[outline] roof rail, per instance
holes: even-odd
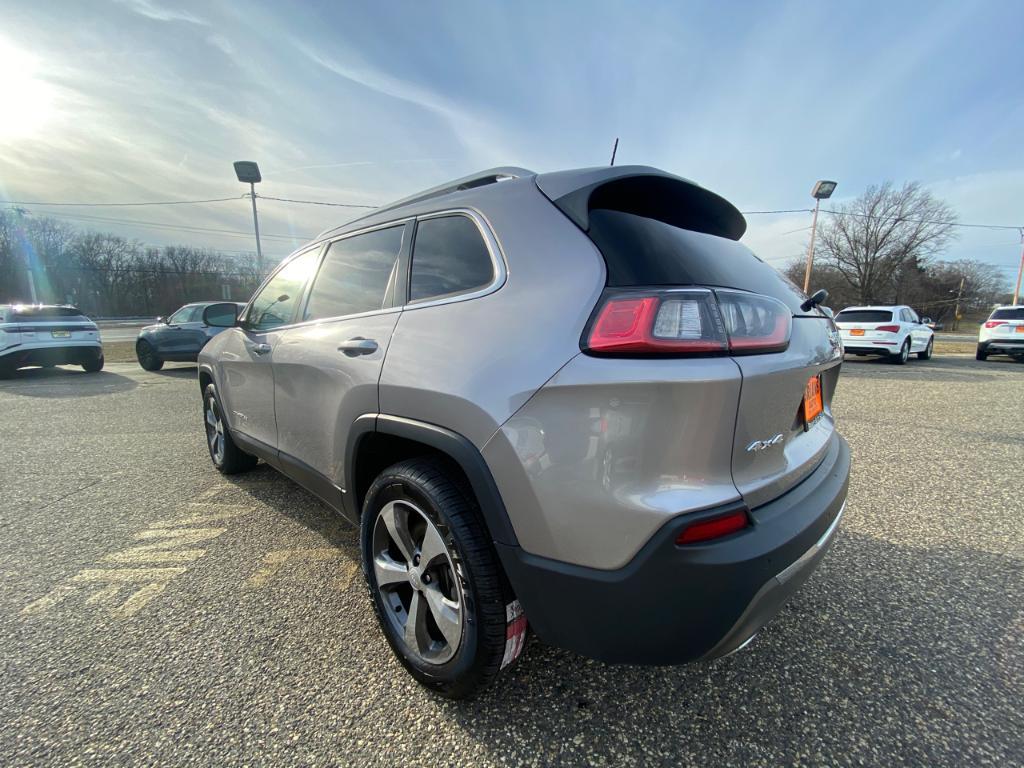
[[[420,192],[381,207],[376,212],[384,211],[441,196],[447,194],[490,184],[505,180],[536,175],[532,171],[517,167],[496,167],[469,175]]]
[[[523,168],[511,166],[503,166],[485,170],[457,179],[453,180],[379,207],[358,218],[328,229],[318,235],[317,239],[322,238],[337,230],[362,220],[393,209],[452,193],[495,183],[506,180],[537,175],[533,171]]]

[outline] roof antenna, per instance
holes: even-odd
[[[614,165],[619,139],[620,138],[616,137],[613,148],[613,151],[611,157],[610,166],[614,166]]]

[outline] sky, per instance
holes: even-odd
[[[725,196],[744,211],[809,208],[812,184],[821,177],[839,181],[833,203],[853,198],[871,184],[917,180],[951,205],[963,222],[1024,225],[1024,67],[1022,63],[1023,2],[616,2],[229,2],[0,0],[0,199],[53,202],[130,202],[238,197],[226,202],[185,206],[68,208],[25,206],[34,215],[56,215],[80,228],[110,231],[153,244],[184,243],[233,251],[253,250],[251,207],[232,170],[232,160],[257,160],[263,173],[259,195],[374,206],[485,168],[510,164],[541,171],[608,164],[614,139],[621,139],[616,164],[652,165],[689,178]],[[355,217],[359,210],[264,200],[259,201],[265,255],[274,262],[320,231]],[[805,251],[811,214],[751,215],[745,243],[777,267]],[[944,258],[971,258],[997,265],[1012,279],[1021,254],[1018,231],[964,229]]]

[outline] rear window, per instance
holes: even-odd
[[[892,312],[881,310],[847,310],[839,313],[835,318],[835,322],[860,323],[876,323],[892,321]]]
[[[73,319],[82,320],[86,319],[79,309],[71,307],[47,307],[27,307],[17,308],[12,312],[11,321],[38,322]]]
[[[993,312],[990,319],[1007,320],[1024,320],[1024,307],[1018,308],[1008,308],[998,309]]]
[[[680,228],[652,218],[614,210],[597,208],[590,211],[588,235],[604,256],[608,271],[607,285],[613,287],[672,285],[696,285],[726,287],[767,295],[783,302],[796,314],[803,314],[800,305],[805,298],[788,280],[743,245],[733,240]]]

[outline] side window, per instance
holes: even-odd
[[[186,306],[181,308],[168,318],[168,324],[171,325],[181,324],[195,321],[199,306]]]
[[[319,248],[313,248],[292,259],[277,272],[252,302],[246,317],[245,325],[248,329],[263,331],[272,329],[292,322],[296,308],[310,274],[315,266]]]
[[[471,291],[488,285],[494,279],[494,266],[481,234],[474,222],[466,216],[454,215],[418,221],[413,249],[410,283],[410,298],[412,302]]]
[[[405,227],[401,225],[347,238],[331,244],[312,287],[304,318],[310,320],[342,316],[382,309],[386,304],[396,276],[396,267]]]

